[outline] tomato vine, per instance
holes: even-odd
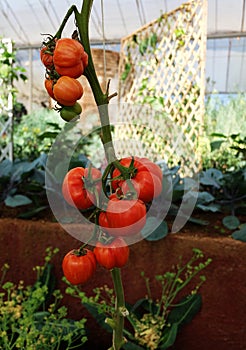
[[[108,324],[113,328],[112,350],[120,350],[124,343],[123,333],[124,319],[127,314],[120,268],[128,262],[129,248],[124,239],[125,237],[139,234],[146,222],[147,204],[160,194],[162,190],[162,173],[159,167],[148,159],[131,156],[120,160],[116,157],[111,131],[108,106],[111,98],[118,94],[109,95],[109,81],[105,93],[101,87],[95,69],[89,41],[89,21],[93,0],[84,0],[80,12],[74,4],[68,11],[55,35],[48,37],[40,51],[40,58],[46,68],[45,85],[47,92],[58,104],[57,110],[62,118],[67,121],[73,120],[73,117],[81,112],[77,101],[83,96],[83,88],[77,78],[82,75],[86,77],[90,85],[98,109],[101,126],[101,138],[108,164],[103,174],[98,170],[92,167],[86,168],[73,168],[65,176],[62,187],[62,193],[66,202],[80,210],[86,210],[94,206],[90,219],[95,223],[95,229],[92,236],[98,240],[94,251],[87,249],[85,244],[78,250],[72,250],[63,258],[63,271],[65,276],[70,283],[75,285],[85,283],[96,270],[96,262],[111,271],[115,292],[115,313],[113,319],[107,319]],[[75,17],[76,29],[71,38],[62,38],[63,30],[72,13]],[[107,190],[108,184],[110,188],[110,194]],[[99,232],[97,236],[97,227]]]

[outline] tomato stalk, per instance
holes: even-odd
[[[111,273],[114,285],[115,295],[116,293],[115,312],[114,318],[113,339],[113,344],[111,348],[113,350],[117,350],[121,349],[121,348],[124,343],[123,333],[124,323],[124,318],[127,314],[127,308],[126,310],[125,303],[124,294],[121,275],[121,271],[119,268],[115,268],[111,270]]]
[[[98,80],[93,61],[92,56],[89,39],[89,19],[93,2],[93,0],[83,0],[81,11],[79,12],[76,6],[72,6],[68,11],[55,37],[59,38],[70,15],[74,12],[78,32],[85,51],[88,55],[88,65],[85,70],[84,73],[91,87],[98,108],[101,125],[101,138],[107,160],[109,164],[113,163],[115,167],[120,167],[123,173],[122,176],[126,179],[130,179],[129,170],[124,167],[122,167],[116,156],[112,138],[108,107],[109,102],[112,97],[116,96],[116,94],[109,95],[109,82],[105,94],[102,90]],[[116,297],[114,321],[112,319],[113,337],[111,350],[120,350],[124,342],[123,338],[124,318],[126,315],[126,310],[124,297],[124,293],[121,276],[121,270],[118,268],[113,268],[111,271]]]
[[[109,117],[108,106],[109,101],[112,96],[109,96],[107,87],[106,93],[103,92],[99,83],[95,69],[93,61],[92,56],[89,39],[89,19],[93,2],[93,0],[87,0],[83,2],[81,12],[75,11],[76,22],[81,41],[88,56],[88,65],[85,70],[84,73],[91,87],[96,103],[98,107],[99,115],[101,123],[101,137],[102,141],[105,151],[106,157],[109,163],[117,159],[115,153],[112,140],[112,134],[111,134]]]
[[[104,148],[106,157],[109,164],[116,161],[118,163],[113,144],[109,116],[108,106],[109,100],[115,95],[109,96],[108,91],[108,85],[107,88],[106,93],[103,93],[99,82],[96,73],[92,57],[89,39],[89,19],[93,2],[93,0],[83,1],[81,12],[75,11],[76,22],[81,41],[88,56],[88,65],[85,70],[84,73],[91,87],[98,108],[101,125],[101,138]],[[122,311],[125,308],[124,293],[121,276],[121,271],[119,268],[115,268],[111,271],[116,297],[115,314],[114,321],[112,347],[113,350],[119,350],[124,342],[123,338],[124,318]]]

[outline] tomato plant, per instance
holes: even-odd
[[[127,263],[129,256],[129,247],[121,237],[116,237],[112,242],[108,244],[104,244],[100,242],[97,242],[95,249],[94,247],[94,252],[97,262],[102,266],[110,270],[115,267],[121,268],[122,267]]]
[[[73,106],[76,102],[76,101],[82,97],[83,93],[83,88],[79,81],[73,78],[71,78],[67,76],[61,76],[57,81],[53,88],[53,90],[54,96],[58,103],[65,106]]]
[[[65,75],[73,78],[77,78],[83,74],[84,70],[88,64],[88,56],[80,42],[77,40],[69,38],[62,38],[57,40],[54,52],[53,60],[56,72],[61,75]]]
[[[63,197],[70,205],[78,208],[84,210],[89,208],[94,205],[96,201],[95,190],[98,194],[101,190],[101,183],[100,179],[102,175],[98,169],[94,168],[89,168],[77,167],[70,170],[66,175],[63,181],[62,188]]]
[[[159,196],[162,190],[162,172],[159,166],[146,158],[133,157],[127,157],[120,160],[121,165],[133,170],[130,171],[130,181],[138,195],[138,198],[146,203],[152,201],[155,197]],[[112,181],[112,186],[114,190],[120,189],[125,194],[131,190],[131,189],[127,181],[122,178],[119,178],[121,174],[120,170],[116,168],[113,172],[112,178],[118,178],[116,179]]]
[[[63,271],[64,275],[69,282],[74,285],[82,284],[89,280],[94,273],[96,269],[96,259],[94,254],[90,249],[76,250],[75,249],[68,252],[63,259],[62,266]]]
[[[82,109],[81,105],[77,102],[72,106],[63,106],[61,110],[60,111],[60,115],[62,119],[66,121],[70,121],[76,117],[77,116],[81,114],[82,110]]]
[[[105,212],[101,212],[99,216],[99,225],[112,236],[128,236],[133,235],[139,233],[144,226],[146,222],[146,206],[141,200],[137,199],[123,199],[113,198],[108,201],[107,207]]]

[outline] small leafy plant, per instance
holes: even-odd
[[[188,262],[183,263],[181,256],[179,263],[172,270],[154,277],[160,286],[159,296],[155,299],[153,295],[150,280],[143,272],[141,275],[145,280],[147,295],[136,302],[134,305],[126,304],[126,308],[121,311],[128,321],[123,331],[126,341],[122,348],[128,350],[147,349],[151,350],[160,349],[165,350],[174,344],[179,330],[181,326],[191,321],[200,309],[202,304],[202,300],[201,296],[198,292],[202,284],[206,281],[206,276],[200,273],[204,269],[211,263],[211,258],[205,259],[202,251],[198,249],[193,249],[193,254]],[[79,286],[72,285],[65,279],[69,286],[66,290],[68,294],[80,299],[82,304],[89,310],[102,327],[110,331],[114,328],[114,310],[115,298],[113,290],[106,286],[99,288],[94,288],[94,296],[88,296],[83,292]],[[194,278],[199,277],[189,294],[181,297],[181,292]]]
[[[12,162],[10,160],[6,159],[0,163],[0,190],[1,188],[0,202],[9,207],[14,208],[22,206],[31,205],[32,209],[24,214],[23,218],[29,218],[43,210],[48,208],[45,189],[45,169],[46,155],[42,154],[38,158],[33,161],[16,160]]]
[[[0,348],[7,350],[17,349],[26,350],[56,350],[60,349],[65,345],[67,350],[77,348],[75,341],[80,340],[80,346],[86,342],[85,322],[84,318],[79,321],[75,321],[67,319],[67,307],[58,305],[63,297],[60,290],[54,290],[54,278],[52,272],[51,257],[59,250],[55,249],[52,251],[49,247],[46,252],[45,265],[35,267],[37,274],[37,280],[34,285],[25,287],[22,280],[17,285],[10,281],[4,282],[7,270],[9,268],[8,264],[4,264],[0,281]]]

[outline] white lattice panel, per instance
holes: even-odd
[[[185,4],[170,13],[163,15],[158,19],[122,40],[119,70],[120,79],[119,90],[120,112],[119,118],[122,124],[115,127],[115,133],[116,147],[118,156],[125,154],[139,154],[150,158],[155,161],[164,159],[170,164],[181,164],[185,173],[195,172],[199,169],[201,162],[199,151],[199,137],[202,133],[204,109],[205,64],[207,7],[206,0],[196,0]]]

